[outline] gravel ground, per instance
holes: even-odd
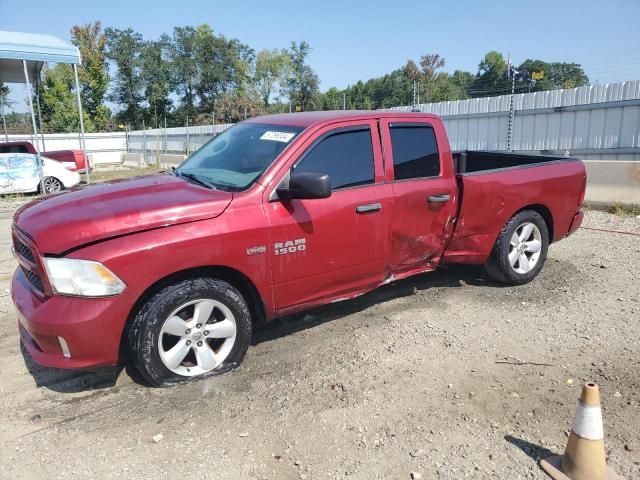
[[[242,368],[227,375],[174,389],[143,388],[119,368],[84,373],[59,371],[36,366],[19,346],[15,315],[7,291],[15,263],[9,253],[10,217],[17,203],[6,200],[0,208],[0,346],[5,353],[0,366],[0,477],[13,479],[88,478],[168,479],[179,476],[219,479],[402,479],[516,478],[546,479],[536,460],[563,450],[582,382],[595,381],[601,389],[609,465],[626,479],[640,478],[640,275],[640,236],[585,229],[551,247],[548,261],[540,276],[529,285],[506,288],[486,280],[478,268],[453,267],[387,286],[360,298],[279,320],[257,332]],[[640,219],[589,211],[584,226],[640,234]],[[506,357],[545,365],[496,363]]]

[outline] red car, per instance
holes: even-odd
[[[581,226],[586,177],[583,163],[577,159],[484,152],[463,152],[452,156],[442,121],[434,115],[390,112],[312,112],[261,117],[242,122],[210,141],[171,172],[90,186],[36,201],[19,209],[14,216],[13,243],[20,265],[13,278],[11,296],[17,308],[22,341],[36,362],[60,368],[80,368],[119,363],[123,351],[151,385],[165,385],[225,372],[239,365],[248,349],[254,324],[324,303],[352,298],[389,282],[436,269],[442,263],[483,264],[492,280],[514,285],[530,282],[542,269],[550,243],[563,239]]]
[[[88,161],[85,152],[81,150],[60,150],[58,151],[53,151],[41,152],[42,155],[50,159],[63,163],[69,170],[84,174]],[[20,141],[16,142],[12,142],[0,143],[0,154],[5,153],[21,153],[36,154],[36,150],[32,143],[27,141]]]

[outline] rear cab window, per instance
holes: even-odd
[[[437,177],[441,174],[441,166],[436,137],[433,127],[427,124],[405,123],[393,123],[389,127],[393,158],[394,180],[398,181],[403,180]]]
[[[374,184],[374,156],[370,126],[356,126],[336,129],[320,139],[306,152],[293,168],[294,172],[307,172],[324,173],[329,175],[332,190],[336,190]]]
[[[29,153],[27,147],[24,145],[12,145],[8,146],[4,145],[6,146],[0,146],[0,153]]]

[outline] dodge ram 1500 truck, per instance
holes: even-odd
[[[580,227],[586,178],[583,162],[569,158],[468,151],[452,155],[443,124],[437,116],[417,113],[343,111],[273,115],[246,120],[220,134],[170,172],[83,187],[32,202],[15,212],[12,243],[19,265],[13,277],[11,295],[16,306],[22,343],[36,362],[60,368],[85,368],[131,361],[151,385],[167,385],[224,372],[239,365],[249,345],[254,324],[324,303],[352,298],[386,283],[431,270],[446,262],[483,265],[493,280],[516,285],[531,281],[542,269],[550,243],[566,237]]]

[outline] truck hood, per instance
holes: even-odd
[[[155,228],[217,217],[226,209],[233,197],[231,193],[207,189],[168,174],[156,174],[129,179],[113,181],[79,188],[37,200],[20,208],[14,215],[14,223],[34,240],[41,253],[58,254],[79,246],[109,238]]]

